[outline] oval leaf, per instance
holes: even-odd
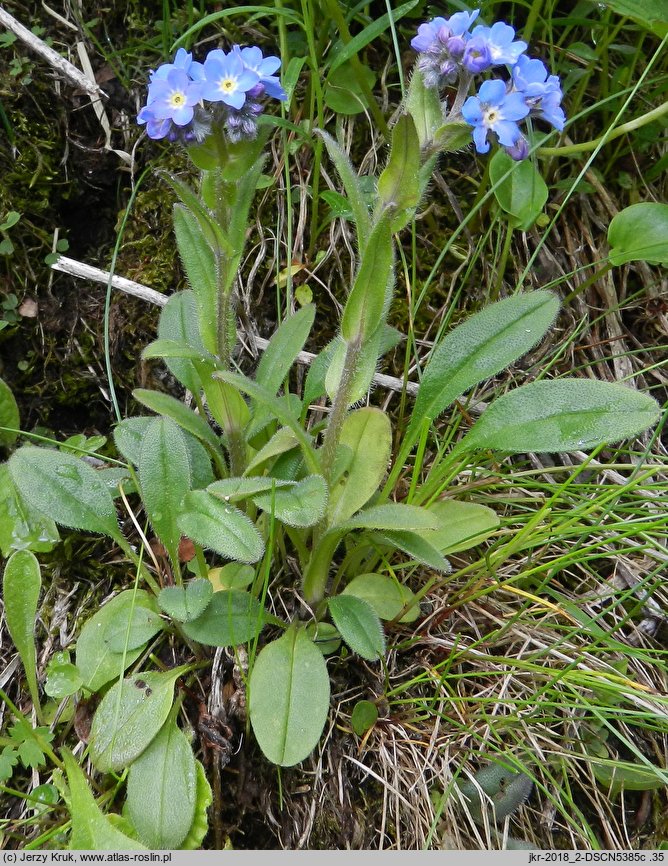
[[[166,720],[172,705],[175,680],[188,668],[180,667],[164,673],[159,672],[137,673],[115,684],[104,696],[94,716],[89,743],[89,753],[94,766],[101,772],[120,771],[139,757],[153,740]]]
[[[62,525],[72,528],[104,534],[119,540],[120,534],[112,496],[106,484],[88,464],[70,454],[25,445],[13,454],[8,463],[13,480],[22,497],[31,505]]]
[[[133,395],[137,401],[158,414],[169,417],[185,430],[203,442],[218,450],[219,444],[217,437],[205,419],[198,415],[175,398],[163,393],[146,389],[134,389]]]
[[[214,590],[210,580],[203,578],[192,580],[186,586],[171,586],[163,588],[158,596],[158,603],[163,611],[176,620],[182,622],[193,621],[202,615],[210,602]]]
[[[585,379],[558,379],[560,380],[534,382],[509,392],[492,403],[458,447],[464,450],[486,448],[504,451],[509,453],[532,452],[542,453],[586,449],[632,437],[656,423],[660,414],[658,404],[651,397],[622,385]]]
[[[53,520],[45,515],[21,498],[12,480],[7,464],[0,464],[0,554],[8,558],[14,550],[29,549],[36,553],[51,551],[59,540],[59,533]]]
[[[523,231],[528,231],[542,211],[548,197],[548,188],[537,168],[531,160],[514,161],[502,150],[498,150],[490,161],[489,168],[494,194],[502,210],[509,216],[511,224]]]
[[[39,563],[34,554],[26,550],[20,550],[11,555],[6,565],[3,578],[3,597],[7,629],[18,651],[23,665],[34,706],[39,710],[39,696],[36,667],[35,630],[38,603],[41,587],[41,573]]]
[[[20,420],[18,406],[11,390],[7,384],[0,377],[0,428],[4,427],[18,429],[20,425]],[[17,439],[18,433],[0,429],[0,446],[11,447]]]
[[[249,681],[250,694],[249,709],[251,724],[260,747],[267,758],[274,763],[283,766],[291,766],[305,759],[316,746],[324,728],[329,708],[330,687],[328,673],[322,653],[316,648],[303,629],[291,628],[285,635],[264,647],[256,659]]]
[[[163,726],[146,750],[132,763],[128,774],[126,804],[127,814],[142,841],[151,849],[177,849],[189,833],[195,814],[197,782],[196,762],[188,740],[171,717]]]
[[[147,516],[156,534],[165,547],[175,568],[179,567],[178,549],[181,533],[176,523],[183,498],[190,488],[191,474],[188,451],[184,437],[179,427],[169,418],[159,417],[152,420],[143,438],[138,469],[143,501]]]
[[[200,643],[211,646],[235,646],[254,639],[260,632],[264,625],[263,609],[259,602],[249,593],[236,590],[224,590],[215,593],[202,615],[193,621],[187,622],[181,627],[187,636]]]
[[[146,850],[145,846],[116,829],[109,819],[101,810],[95,800],[84,775],[70,751],[63,748],[63,758],[70,794],[69,808],[72,825],[69,846],[70,850],[126,851],[133,850]]]
[[[158,339],[181,342],[203,355],[205,351],[201,338],[198,325],[197,303],[194,293],[189,290],[175,293],[169,297],[160,314],[158,326]],[[181,384],[194,394],[198,394],[201,384],[197,371],[190,360],[179,358],[166,358],[165,362],[168,368]]]
[[[143,590],[126,590],[109,601],[86,622],[77,641],[76,652],[76,664],[81,674],[84,686],[94,693],[111,680],[120,676],[142,654],[143,646],[124,652],[112,652],[107,638],[121,630],[127,629],[135,607],[143,607],[155,614],[156,607],[154,598]],[[154,634],[161,628],[158,624]]]
[[[217,350],[217,320],[218,298],[216,275],[217,268],[213,249],[206,239],[196,216],[185,205],[176,204],[173,209],[173,224],[179,253],[191,286],[196,298],[199,317],[199,330],[203,344],[207,350],[215,354]]]
[[[271,338],[267,347],[263,353],[258,365],[255,377],[258,384],[264,387],[269,393],[276,394],[290,370],[299,352],[303,349],[313,324],[315,316],[315,305],[306,305],[281,323]]]
[[[369,573],[356,576],[343,590],[343,595],[351,595],[361,599],[369,604],[380,618],[386,620],[392,620],[396,618],[406,605],[411,603],[414,598],[413,592],[388,576],[374,573]],[[418,618],[420,611],[419,605],[416,603],[401,617],[400,622],[411,622]]]
[[[228,558],[242,562],[253,563],[259,560],[264,551],[264,541],[253,523],[248,516],[232,505],[223,502],[205,491],[194,491],[187,494],[183,502],[183,510],[176,521],[182,533],[198,543]]]
[[[443,500],[431,504],[427,510],[438,520],[438,527],[435,532],[424,532],[423,537],[443,553],[452,553],[466,550],[478,544],[494,532],[500,523],[499,516],[490,508],[474,503]]]
[[[630,261],[638,260],[664,264],[668,264],[668,204],[656,202],[642,202],[627,207],[613,218],[608,229],[608,240],[610,247],[609,260],[613,265],[618,266]]]
[[[328,524],[333,525],[343,522],[364,506],[377,490],[386,472],[391,450],[392,433],[388,416],[378,408],[368,407],[351,412],[344,422],[339,443],[352,451],[352,459],[347,469],[333,486],[330,492],[328,511]]]
[[[272,491],[254,496],[253,499],[259,508],[274,515],[279,521],[293,527],[308,527],[317,524],[323,517],[327,501],[327,486],[323,477],[318,475],[312,475],[290,486],[282,486]]]
[[[375,529],[397,531],[435,530],[438,525],[437,518],[424,508],[398,503],[392,503],[383,505],[372,506],[359,512],[351,518],[334,528],[337,530],[362,529]]]
[[[556,317],[559,306],[557,298],[548,291],[536,291],[502,300],[489,306],[452,330],[433,350],[426,366],[405,440],[408,449],[417,439],[424,422],[433,420],[461,395],[478,383],[495,375],[528,351],[541,339]]]
[[[362,599],[352,595],[339,595],[328,600],[328,607],[333,620],[343,639],[353,651],[362,657],[370,661],[377,661],[385,653],[385,639],[383,630],[378,616],[370,604]]]

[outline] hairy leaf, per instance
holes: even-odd
[[[24,550],[14,552],[6,564],[3,579],[3,596],[6,625],[11,638],[17,649],[23,664],[33,704],[39,712],[40,705],[37,678],[35,638],[35,630],[38,602],[41,589],[41,573],[39,563],[32,552]]]
[[[333,620],[342,638],[354,652],[369,661],[376,661],[383,656],[385,649],[385,638],[380,620],[373,608],[367,601],[353,595],[339,595],[328,599],[328,607]]]
[[[204,612],[196,619],[185,623],[182,627],[185,634],[197,642],[210,646],[235,646],[254,639],[260,632],[264,625],[263,609],[258,601],[249,593],[237,590],[223,590],[214,593]]]
[[[104,534],[119,539],[120,535],[112,496],[105,483],[89,465],[71,454],[30,446],[23,446],[12,455],[8,464],[13,481],[23,498],[31,505],[64,526],[91,532]]]
[[[463,450],[487,448],[513,453],[524,452],[555,452],[593,448],[600,444],[615,442],[635,436],[658,421],[660,414],[659,405],[650,397],[623,385],[586,379],[560,379],[552,381],[541,381],[522,386],[507,393],[493,402],[458,446]]]
[[[230,559],[251,563],[258,561],[264,552],[264,541],[252,521],[241,511],[232,505],[223,502],[205,491],[192,491],[184,498],[182,510],[177,520],[178,525],[182,533],[196,542]]]
[[[137,673],[115,684],[104,696],[94,716],[89,743],[89,754],[94,765],[100,772],[119,771],[137,759],[149,745],[162,727],[169,714],[173,699],[174,684],[188,667],[182,666],[166,672],[155,672]]]

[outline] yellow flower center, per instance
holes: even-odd
[[[180,108],[186,105],[187,102],[185,93],[181,91],[173,91],[170,95],[169,100],[171,108]]]
[[[224,78],[220,80],[218,85],[220,90],[227,94],[230,94],[235,92],[237,88],[237,81],[233,78]]]

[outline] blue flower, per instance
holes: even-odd
[[[287,95],[281,85],[278,77],[272,73],[277,71],[281,64],[280,58],[273,56],[264,57],[260,48],[254,46],[242,48],[235,44],[232,49],[239,54],[246,68],[256,73],[259,77],[259,82],[267,96],[283,101],[287,99]]]
[[[494,79],[485,82],[481,85],[478,95],[469,97],[462,107],[462,116],[466,122],[473,126],[473,139],[478,153],[488,153],[490,145],[486,138],[489,132],[495,133],[500,143],[507,147],[515,147],[522,135],[516,122],[527,116],[530,110],[523,95],[518,92],[508,92],[505,83],[500,80]]]
[[[150,74],[150,81],[152,82],[157,79],[162,79],[166,78],[169,72],[174,69],[180,69],[189,74],[193,61],[192,55],[182,48],[179,48],[172,63],[163,64],[156,70]]]
[[[172,67],[163,74],[155,73],[150,83],[146,109],[150,109],[151,119],[158,121],[169,120],[179,127],[185,126],[193,120],[194,108],[202,99],[202,88],[200,84],[192,81],[183,68]],[[146,111],[143,116],[149,121]]]
[[[472,40],[480,40],[485,42],[489,53],[490,65],[514,65],[520,56],[528,48],[527,43],[521,40],[514,41],[515,29],[503,22],[497,22],[490,27],[478,24],[472,31]]]
[[[241,109],[246,101],[246,93],[259,83],[259,74],[246,67],[239,53],[233,51],[227,54],[219,48],[209,53],[203,65],[204,80],[202,82],[202,92],[204,99],[214,102],[222,102],[233,109]]]
[[[462,36],[469,31],[471,25],[479,14],[479,9],[472,12],[461,12],[453,14],[449,19],[437,17],[426,23],[421,24],[418,29],[418,35],[411,40],[411,45],[416,52],[423,52],[434,50],[440,50],[451,36]]]
[[[432,88],[455,81],[460,71],[462,60],[470,34],[470,26],[479,14],[479,9],[472,12],[461,12],[453,14],[449,19],[438,17],[419,26],[417,36],[412,39],[411,45],[419,54],[418,67],[422,73],[425,85]]]
[[[512,70],[512,81],[516,91],[522,93],[533,115],[537,116],[547,121],[559,131],[563,130],[566,118],[563,110],[560,106],[563,94],[561,88],[559,78],[555,75],[549,75],[546,67],[540,60],[521,55]]]

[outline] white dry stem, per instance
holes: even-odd
[[[74,277],[108,285],[110,277],[109,272],[61,255],[51,268],[66,273]],[[146,286],[121,276],[113,275],[111,279],[111,286],[116,289],[139,298],[149,303],[161,306],[166,304],[168,297]],[[415,395],[418,389],[418,384],[411,382],[404,383],[401,379],[383,374],[376,373],[373,378],[374,385],[400,393],[405,389],[408,394]],[[316,357],[313,353],[302,351],[297,355],[297,361],[307,366],[311,364]],[[266,350],[269,341],[256,336],[255,341],[261,350]]]
[[[99,99],[106,95],[96,82],[87,77],[84,73],[47,45],[42,40],[21,24],[0,6],[0,23],[13,33],[31,49],[42,57],[50,65],[57,70],[74,86],[85,91],[92,98]]]

